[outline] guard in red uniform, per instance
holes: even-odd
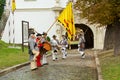
[[[39,49],[43,46],[41,42],[42,38],[42,35],[38,33],[36,36],[38,37],[36,39],[37,45]],[[38,67],[41,67],[42,65],[41,61],[42,55],[43,54],[39,54],[37,57],[36,63]]]

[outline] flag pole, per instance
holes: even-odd
[[[14,22],[15,24],[14,20],[15,22],[14,17],[14,11],[13,13],[13,47],[15,47],[15,25]]]
[[[50,32],[49,31],[57,21],[57,19],[56,19],[47,31],[46,33]]]
[[[73,13],[73,19],[74,19],[74,11],[73,11],[73,0],[71,1],[72,2],[72,13]],[[73,35],[73,42],[75,40],[75,34]],[[73,24],[75,28],[75,23]],[[73,28],[73,27],[72,27]],[[73,30],[73,29],[72,29]]]

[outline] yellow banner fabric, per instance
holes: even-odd
[[[76,31],[75,32],[74,18],[72,7],[72,3],[71,1],[61,13],[58,18],[58,20],[64,27],[65,28],[68,35],[68,37],[71,41],[71,37],[72,39],[73,37],[74,36]]]
[[[12,0],[12,12],[14,12],[16,8],[16,5],[15,0]]]

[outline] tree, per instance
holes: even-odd
[[[0,20],[1,18],[1,17],[3,13],[5,4],[5,0],[0,0]]]
[[[85,18],[92,24],[99,24],[99,27],[104,26],[110,25],[114,26],[115,30],[114,28],[115,32],[114,30],[114,53],[116,55],[120,54],[120,27],[119,29],[120,25],[120,0],[77,0],[76,4],[75,5],[75,9],[80,11],[80,17]]]

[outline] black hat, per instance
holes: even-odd
[[[39,33],[38,32],[36,36],[43,36]]]
[[[47,35],[46,31],[45,33],[44,31],[42,35]]]
[[[31,32],[30,34],[35,34],[35,32]]]
[[[53,35],[53,37],[58,37],[55,35]]]

